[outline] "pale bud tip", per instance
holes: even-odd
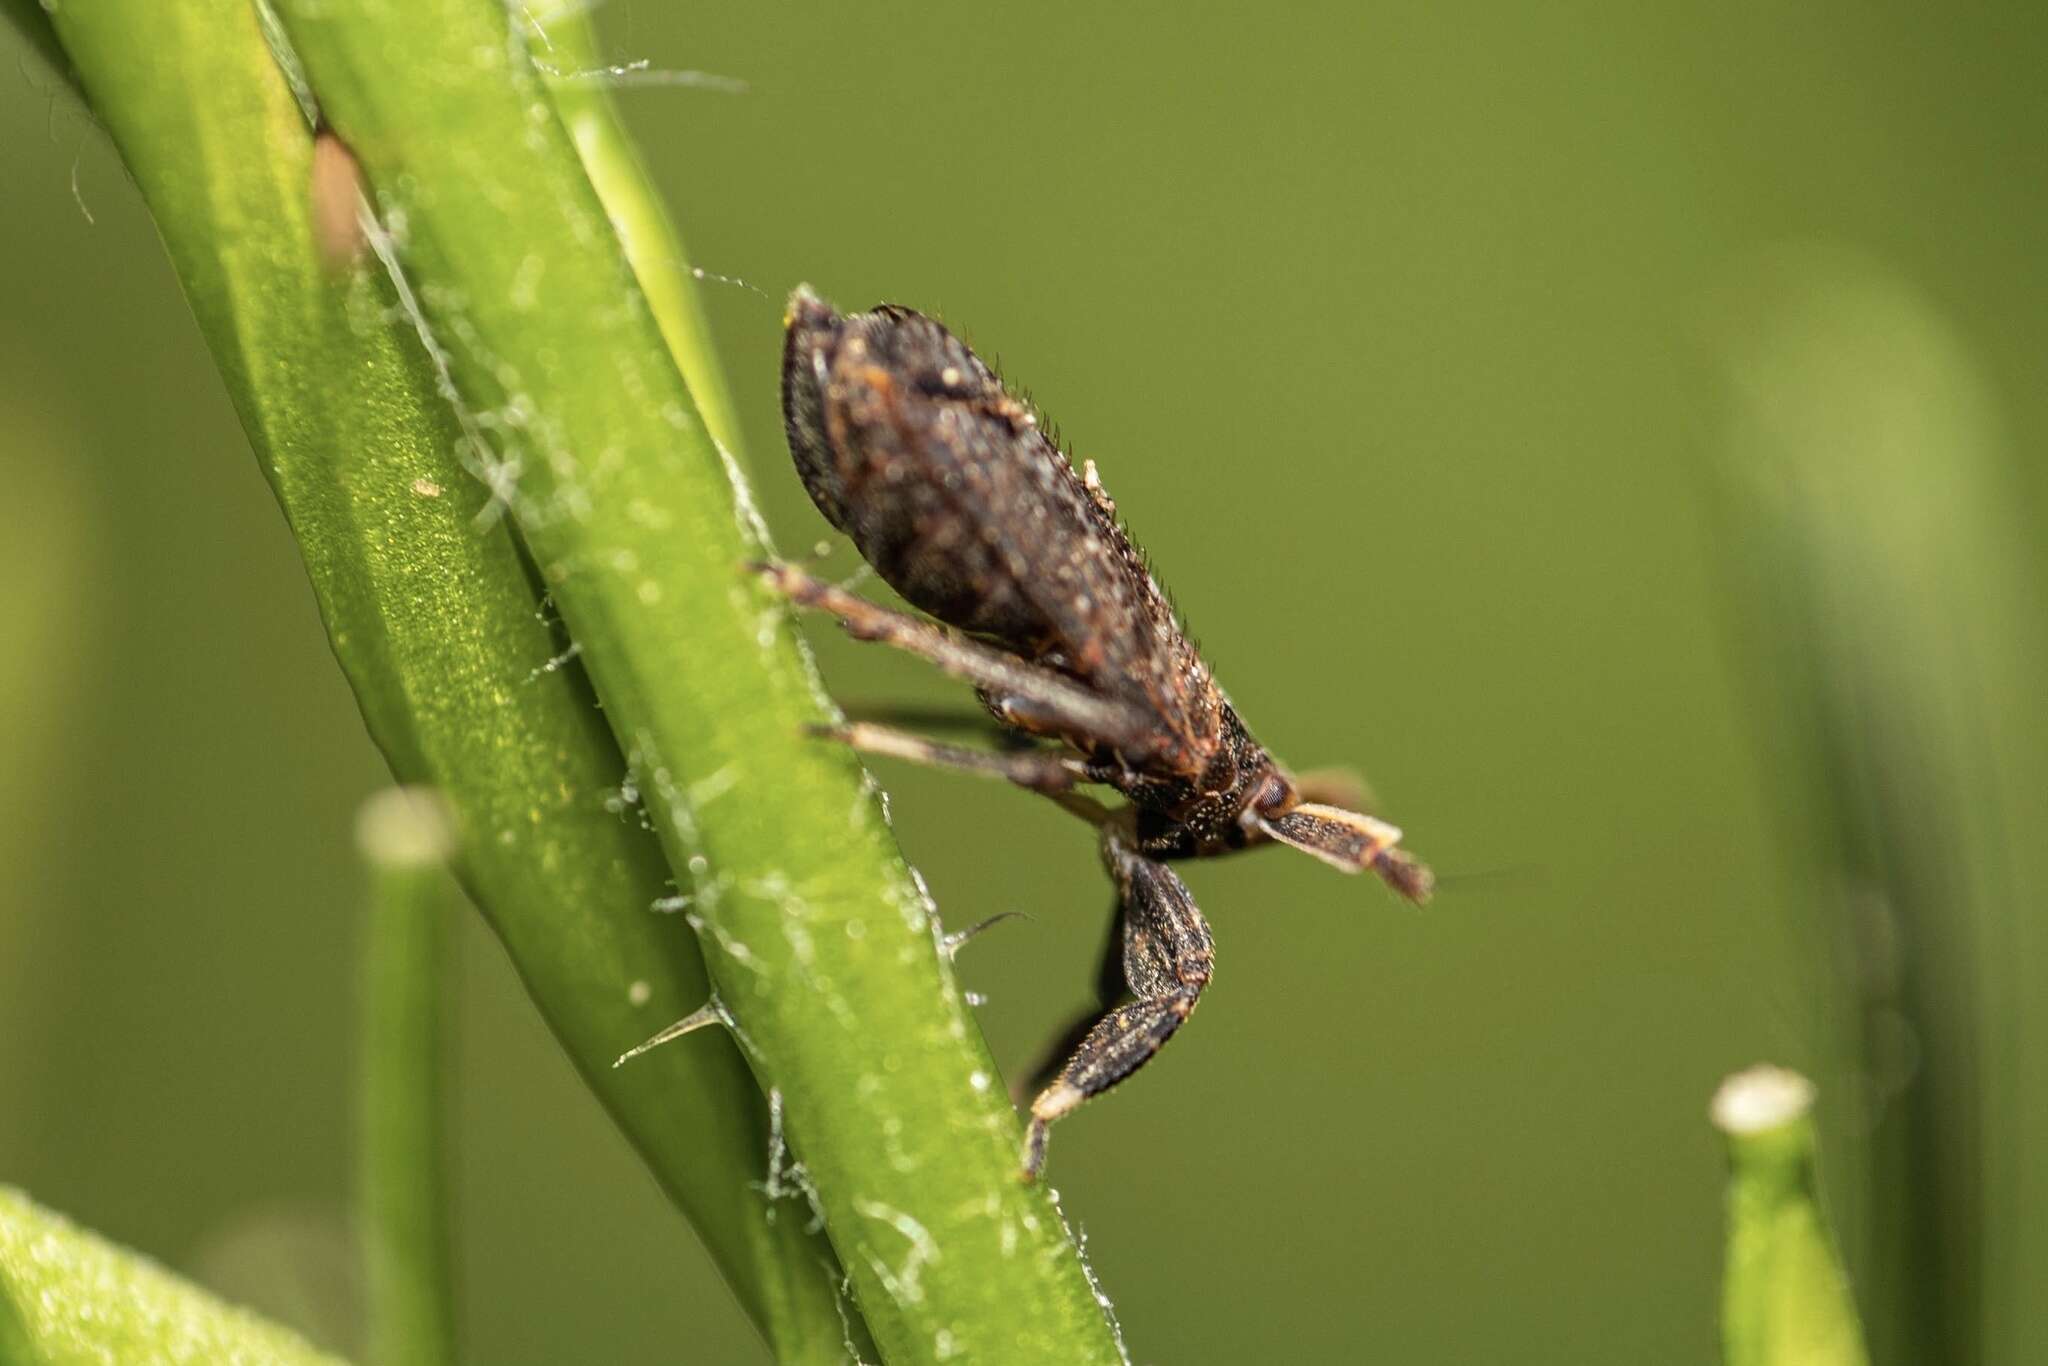
[[[456,831],[452,814],[438,792],[424,786],[402,786],[383,789],[369,797],[358,810],[355,838],[364,857],[381,866],[399,868],[434,866],[445,862],[456,848]]]
[[[1719,1087],[1711,1103],[1710,1114],[1713,1123],[1725,1133],[1735,1137],[1751,1136],[1780,1128],[1806,1117],[1815,1101],[1815,1087],[1800,1073],[1768,1064],[1760,1064],[1728,1077]]]

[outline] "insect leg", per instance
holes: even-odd
[[[972,735],[997,747],[1015,750],[1036,748],[1037,737],[1005,723],[985,705],[973,709],[964,705],[940,706],[864,702],[848,703],[841,701],[841,709],[849,721],[863,722],[926,733]]]
[[[1152,1058],[1192,1012],[1213,971],[1213,946],[1209,930],[1183,882],[1166,866],[1136,854],[1114,829],[1107,829],[1103,845],[1104,859],[1117,885],[1122,908],[1124,978],[1135,1000],[1110,1010],[1088,1032],[1052,1082],[1034,1099],[1022,1156],[1022,1176],[1032,1180],[1043,1166],[1049,1126],[1091,1097],[1115,1085]]]
[[[886,609],[780,561],[752,565],[765,583],[798,604],[829,612],[857,639],[878,641],[923,657],[947,673],[976,685],[992,696],[1028,698],[1042,714],[1059,718],[1064,730],[1133,756],[1147,752],[1156,744],[1156,724],[1140,709],[1096,694],[1064,675],[916,617]]]
[[[1015,1075],[1010,1087],[1013,1101],[1022,1106],[1061,1072],[1096,1024],[1131,996],[1124,965],[1127,911],[1120,903],[1110,921],[1093,984],[1093,1001],[1081,1010],[1045,1045],[1032,1067]]]
[[[861,752],[884,755],[929,766],[981,773],[1003,778],[1028,789],[1049,794],[1066,791],[1078,782],[1091,781],[1089,766],[1077,757],[1042,750],[991,752],[942,743],[914,734],[870,723],[813,727],[814,735],[844,743]]]

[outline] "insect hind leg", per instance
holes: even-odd
[[[1022,1152],[1021,1175],[1031,1181],[1043,1167],[1050,1125],[1136,1071],[1157,1054],[1193,1011],[1213,972],[1213,943],[1207,925],[1184,884],[1168,867],[1135,853],[1114,830],[1105,829],[1104,857],[1116,882],[1122,906],[1123,976],[1135,999],[1108,1011],[1086,1034],[1053,1079],[1034,1099]]]

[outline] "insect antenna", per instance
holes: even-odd
[[[1504,882],[1525,887],[1542,884],[1548,870],[1542,865],[1530,863],[1518,863],[1441,873],[1434,879],[1437,890],[1472,887],[1479,884]]]

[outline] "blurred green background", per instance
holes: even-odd
[[[2047,731],[2034,702],[2048,403],[2048,189],[2041,178],[2048,18],[2025,7],[1297,5],[1283,19],[1178,6],[683,6],[616,0],[601,13],[615,57],[742,78],[746,95],[651,87],[622,97],[699,262],[764,289],[706,286],[767,515],[791,551],[826,534],[786,464],[775,403],[780,295],[801,279],[850,308],[889,298],[941,313],[1029,389],[1104,477],[1260,738],[1298,765],[1357,764],[1448,885],[1426,912],[1279,852],[1188,870],[1219,937],[1220,974],[1193,1026],[1139,1081],[1060,1128],[1049,1171],[1142,1360],[1711,1361],[1722,1161],[1704,1104],[1722,1074],[1765,1056],[1816,1077],[1843,1229],[1864,1285],[1881,1284],[1887,1214],[1922,1197],[1883,1157],[1884,1109],[1951,1062],[1914,1031],[1966,1020],[1963,1097],[1939,1131],[1986,1228],[1966,1294],[1982,1303],[1984,1360],[2042,1360],[2048,1328],[2022,1292],[2048,1272],[2048,1205],[2024,1169],[2048,1123],[2039,920]],[[0,33],[0,582],[0,1180],[338,1347],[352,1348],[349,1055],[360,894],[350,816],[383,772],[328,651],[293,549],[121,165],[52,76]],[[620,1360],[759,1361],[763,1354],[689,1234],[570,1075],[478,920],[461,917],[459,1188],[464,1324],[473,1361]],[[960,958],[997,1057],[1019,1067],[1086,997],[1110,902],[1084,828],[997,785],[884,766],[899,835],[954,926],[1023,909]],[[1884,784],[1926,920],[1956,930],[1941,994],[1888,1015],[1834,903],[1892,881],[1829,876]],[[1894,659],[1934,724],[1915,764],[1844,772],[1815,729],[1857,737],[1878,706],[1825,682]],[[814,632],[827,678],[844,702],[956,704],[963,694],[910,662]],[[1828,629],[1868,587],[1869,657],[1842,651]],[[1780,477],[1819,429],[1845,454],[1826,478]],[[1859,431],[1896,447],[1880,478],[1864,479]]]

